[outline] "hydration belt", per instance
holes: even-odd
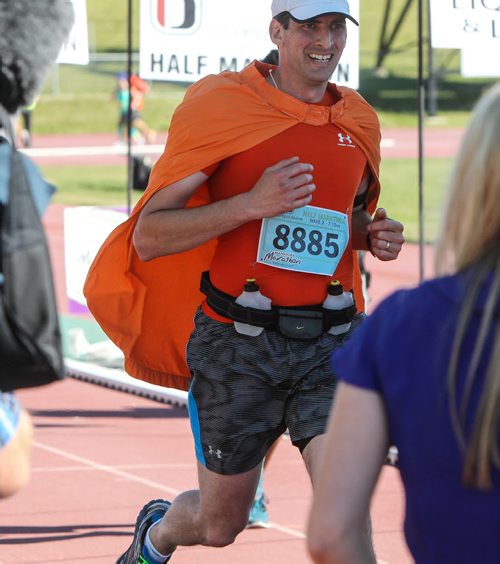
[[[210,279],[209,272],[205,271],[201,275],[200,291],[206,295],[207,304],[218,314],[234,321],[269,329],[277,329],[286,336],[299,339],[308,339],[315,338],[332,327],[352,322],[357,310],[355,304],[341,310],[331,310],[323,308],[321,304],[289,307],[271,306],[271,310],[264,310],[242,306],[236,303],[234,297],[220,290],[213,285]]]

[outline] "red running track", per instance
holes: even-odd
[[[26,488],[0,505],[0,563],[5,564],[24,563],[111,564],[129,543],[137,512],[147,500],[161,496],[170,499],[181,491],[197,487],[192,439],[185,409],[152,402],[146,399],[70,379],[64,382],[19,393],[21,399],[32,415],[36,425],[31,482]],[[309,481],[298,453],[288,440],[282,439],[266,474],[265,489],[269,499],[271,528],[244,531],[233,545],[222,549],[199,547],[180,547],[171,561],[180,564],[274,564],[278,563],[299,564],[308,562],[304,540],[304,530],[311,493]],[[372,508],[375,546],[380,563],[407,564],[411,562],[401,536],[402,495],[398,472],[392,468],[384,468]]]

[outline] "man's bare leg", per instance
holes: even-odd
[[[321,451],[325,435],[320,435],[313,438],[307,445],[304,449],[302,453],[303,458],[304,462],[312,483],[313,487],[315,482],[315,474],[318,468],[318,465],[320,461]]]
[[[267,508],[268,499],[264,490],[264,478],[270,461],[275,451],[278,444],[282,439],[282,436],[281,436],[273,442],[266,454],[260,475],[258,484],[253,503],[249,515],[247,526],[247,528],[267,528],[269,519]]]
[[[249,511],[253,501],[260,473],[260,465],[246,473],[226,476],[217,474],[208,470],[198,462],[199,489],[185,492],[176,497],[165,516],[151,530],[150,537],[155,548],[162,554],[169,554],[174,551],[177,545],[190,546],[199,544],[204,546],[221,547],[231,544],[239,533],[246,527]]]

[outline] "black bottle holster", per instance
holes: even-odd
[[[321,304],[289,307],[284,307],[273,305],[270,310],[263,310],[242,306],[236,303],[234,297],[216,288],[211,282],[209,272],[207,271],[202,274],[200,286],[200,291],[206,295],[208,305],[217,313],[234,321],[278,331],[288,338],[303,340],[315,339],[335,325],[340,325],[351,322],[356,314],[356,308],[355,304],[341,310],[330,310],[323,308]]]

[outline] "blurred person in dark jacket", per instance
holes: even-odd
[[[3,210],[8,202],[11,144],[17,141],[10,136],[14,128],[15,116],[23,108],[29,107],[33,102],[49,70],[52,66],[72,26],[74,17],[72,3],[68,0],[0,0],[0,115],[4,117],[0,119],[0,223],[3,215]],[[29,461],[32,439],[32,425],[29,414],[21,405],[12,391],[0,391],[0,499],[16,493],[29,479]],[[43,180],[35,165],[22,155],[22,164],[30,183],[37,209],[42,214],[55,188]],[[3,274],[0,269],[0,291],[2,291]],[[0,349],[0,365],[5,369]]]

